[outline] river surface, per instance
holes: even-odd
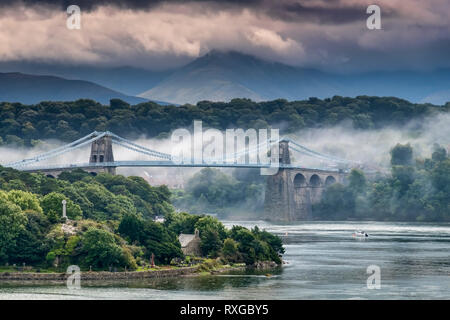
[[[285,244],[286,253],[283,258],[286,263],[279,271],[272,271],[271,275],[250,272],[238,274],[162,279],[123,283],[87,283],[81,279],[81,290],[69,290],[63,285],[45,284],[33,285],[0,283],[0,299],[192,299],[196,300],[207,299],[450,299],[450,224],[426,224],[363,222],[318,222],[283,225],[257,221],[223,221],[228,228],[235,224],[251,227],[256,225],[281,236]],[[369,289],[367,283],[368,276],[367,268],[374,265],[380,268],[379,289]],[[353,231],[359,229],[366,231],[370,237],[360,239],[352,237]]]

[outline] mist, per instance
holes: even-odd
[[[345,121],[332,127],[322,128],[303,129],[293,134],[286,135],[298,143],[313,150],[329,155],[368,165],[382,166],[389,166],[390,156],[389,151],[398,143],[410,143],[414,150],[414,156],[419,158],[431,155],[433,144],[437,143],[446,148],[450,147],[450,114],[438,114],[424,119],[417,119],[409,122],[403,126],[389,126],[379,129],[355,129],[350,121]],[[29,158],[51,150],[66,144],[56,140],[46,140],[31,148],[23,148],[15,146],[0,146],[0,164],[4,165],[8,163]],[[90,146],[86,146],[54,158],[40,162],[42,164],[89,163]],[[149,138],[143,136],[133,141],[139,145],[171,155],[173,145],[170,138],[162,139]],[[150,160],[150,157],[114,144],[114,156],[116,161]],[[314,166],[321,165],[320,161],[305,155],[300,155],[296,152],[292,152],[292,162]],[[129,172],[142,172],[142,169],[125,169],[120,169],[125,175]],[[157,168],[158,172],[171,169]],[[195,168],[182,171],[196,172]],[[148,168],[143,171],[149,171],[154,169]]]
[[[389,126],[379,129],[355,129],[350,121],[345,121],[332,127],[307,129],[301,130],[293,134],[286,135],[298,143],[313,150],[329,155],[352,161],[360,162],[363,168],[388,168],[390,164],[390,150],[398,143],[404,144],[410,143],[414,150],[414,158],[421,158],[430,156],[435,142],[448,149],[450,145],[450,114],[438,114],[427,118],[413,120],[403,126]],[[22,148],[14,146],[0,146],[0,161],[1,165],[30,158],[64,145],[65,143],[55,140],[46,140],[31,148]],[[147,178],[152,175],[167,176],[172,176],[176,170],[177,175],[181,175],[186,179],[200,170],[193,168],[119,168],[119,173],[126,175],[139,175]],[[41,162],[40,165],[85,163],[89,162],[90,146],[86,146]],[[162,139],[149,138],[143,136],[133,142],[142,146],[165,153],[171,154],[173,146],[170,138]],[[113,145],[115,161],[151,160],[151,157],[130,150],[117,145]],[[292,151],[291,156],[291,161],[302,166],[321,167],[326,164],[317,159]]]
[[[200,170],[197,168],[164,168],[149,167],[145,168],[118,168],[116,173],[128,176],[132,175],[142,177],[148,181],[151,185],[157,185],[168,184],[169,187],[174,187],[178,188],[184,186],[184,181]],[[13,162],[31,158],[65,145],[67,143],[55,140],[46,140],[31,148],[12,146],[0,146],[0,165],[4,166]],[[78,149],[57,156],[53,158],[44,160],[33,165],[45,166],[50,165],[79,164],[84,164],[89,162],[90,150],[91,146],[87,145]],[[156,159],[125,148],[113,143],[113,148],[114,160],[120,161],[156,160]],[[171,154],[171,143],[170,139],[152,139],[144,137],[132,141],[137,144],[161,152]]]
[[[403,126],[389,126],[379,129],[355,129],[350,121],[342,122],[341,124],[326,128],[304,129],[288,136],[299,144],[318,152],[348,160],[360,162],[359,168],[369,171],[377,171],[388,176],[390,172],[390,151],[397,143],[404,144],[409,143],[414,151],[414,158],[423,158],[430,157],[436,143],[449,150],[450,144],[450,114],[438,114],[427,118],[413,120]],[[265,182],[257,169],[215,169],[245,184],[256,186],[257,190],[252,197],[238,203],[229,203],[229,207],[217,208],[223,215],[237,217],[260,213],[263,207]],[[143,177],[152,185],[167,185],[172,189],[186,189],[192,176],[202,168],[118,168],[116,173],[128,176],[133,175]],[[43,142],[32,148],[19,148],[11,146],[0,147],[0,164],[4,165],[11,162],[29,158],[66,144],[60,141],[49,140]],[[87,146],[39,163],[39,165],[89,163],[90,146]],[[132,142],[142,146],[165,153],[171,154],[173,145],[170,138],[164,139],[155,139],[142,136]],[[291,162],[304,167],[320,168],[329,167],[329,163],[292,151],[291,156]],[[113,144],[114,157],[116,161],[153,160],[150,157]],[[179,209],[195,211],[191,200],[190,204],[180,201],[176,203]]]
[[[403,144],[410,143],[414,150],[414,158],[430,157],[433,149],[433,144],[437,143],[448,149],[450,146],[450,114],[438,114],[438,115],[422,119],[414,120],[403,126],[390,126],[379,129],[371,129],[367,130],[355,129],[350,121],[328,128],[306,129],[289,136],[298,143],[319,152],[348,160],[361,162],[363,168],[390,168],[390,150],[398,143]],[[306,166],[316,166],[321,163],[316,159],[293,152],[291,156],[295,160],[292,162],[303,164]]]

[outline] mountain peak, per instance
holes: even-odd
[[[239,65],[252,64],[265,64],[269,62],[263,60],[251,55],[244,53],[236,51],[226,51],[214,49],[204,55],[198,58],[189,64],[188,66],[194,64],[196,67],[201,64],[218,65],[229,67],[234,67]]]
[[[341,75],[324,72],[316,69],[296,67],[277,62],[268,61],[245,53],[234,51],[212,50],[187,65],[175,71],[156,86],[140,94],[140,97],[172,102],[180,104],[187,103],[195,103],[202,100],[219,101],[229,101],[234,98],[249,98],[255,101],[283,98],[289,100],[306,99],[310,97],[326,98],[336,95],[347,96],[368,95],[391,96],[397,96],[413,101],[417,101],[437,91],[448,90],[449,79],[444,81],[439,78],[429,76],[425,77],[418,73],[413,76],[400,72],[397,77],[382,72],[371,74]],[[437,101],[442,101],[447,95],[436,95]],[[417,89],[413,91],[409,90],[413,84]],[[431,84],[423,85],[424,81]]]

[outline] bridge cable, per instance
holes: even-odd
[[[16,165],[6,165],[6,166],[14,168],[21,167],[28,165],[34,162],[40,162],[40,161],[49,159],[68,152],[78,149],[97,140],[98,140],[106,135],[106,133],[103,133],[93,138],[82,143],[76,145],[69,148],[66,147],[68,146],[64,146],[64,148],[59,148],[54,150],[34,157],[15,164]]]

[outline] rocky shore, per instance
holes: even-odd
[[[151,271],[127,272],[90,272],[92,271],[85,272],[81,272],[81,279],[86,280],[104,280],[127,279],[135,279],[158,278],[183,276],[196,273],[198,268],[197,266],[193,267],[187,267],[175,269],[164,269]],[[15,280],[24,281],[36,281],[40,280],[49,281],[66,281],[70,274],[64,273],[42,273],[20,272],[4,272],[0,274],[0,281],[11,281]]]
[[[204,272],[199,272],[199,265],[191,267],[176,268],[147,271],[112,272],[103,271],[99,272],[93,271],[81,272],[81,279],[94,281],[99,280],[105,281],[110,280],[130,280],[139,279],[162,278],[169,277],[192,276],[204,274]],[[62,282],[66,281],[71,274],[67,273],[44,273],[22,272],[0,272],[0,281],[41,281]],[[247,267],[245,266],[224,266],[208,272],[211,274],[217,274],[235,271],[245,271]],[[278,267],[276,263],[268,261],[270,262],[259,262],[249,268],[261,269],[270,269]]]
[[[279,267],[281,265],[279,265],[273,261],[259,261],[255,263],[254,263],[252,267],[258,270],[272,269],[275,268]]]

